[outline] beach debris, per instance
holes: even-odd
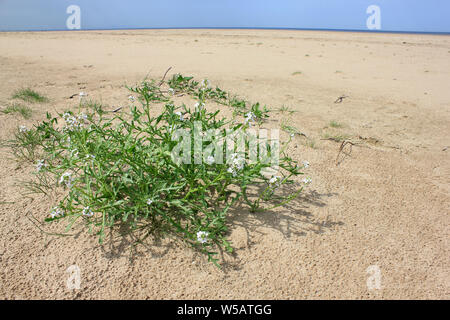
[[[310,163],[306,160],[305,160],[301,163],[303,164],[303,168],[306,169],[310,166]]]
[[[173,67],[169,67],[164,74],[158,86],[160,87],[164,82],[165,78],[167,74],[172,68]]]
[[[343,100],[344,99],[349,97],[345,95],[341,95],[343,96],[339,96],[334,102],[335,103],[341,103]]]
[[[84,92],[80,92],[78,93],[72,94],[72,95],[68,97],[68,99],[72,99],[77,96],[79,96],[80,100],[81,99],[86,96],[88,95]]]
[[[110,112],[118,112],[119,111],[124,107],[120,106],[119,107],[115,109],[112,111]]]

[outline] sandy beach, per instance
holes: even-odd
[[[310,161],[311,185],[293,205],[276,211],[253,214],[238,208],[232,211],[229,238],[237,251],[220,270],[196,253],[169,241],[134,248],[128,238],[117,238],[99,246],[97,238],[80,228],[70,237],[46,236],[34,225],[30,216],[42,222],[53,205],[52,200],[36,195],[25,197],[19,182],[27,179],[33,168],[16,161],[8,149],[0,148],[0,299],[450,299],[450,36],[439,35],[262,30],[130,30],[126,31],[101,31],[0,33],[0,111],[8,105],[15,90],[28,86],[48,97],[49,103],[26,104],[33,110],[32,119],[25,120],[20,115],[0,113],[0,140],[9,140],[19,125],[31,126],[44,119],[47,111],[55,114],[77,106],[78,98],[68,98],[80,92],[112,108],[129,103],[127,85],[133,85],[146,78],[161,78],[165,71],[209,79],[211,83],[252,101],[258,101],[274,109],[288,107],[293,113],[272,111],[270,126],[276,128],[286,121],[308,137],[297,136],[291,151],[293,159]],[[70,265],[78,265],[81,271],[80,290],[69,290],[66,285]],[[381,275],[381,288],[367,287],[374,265]],[[329,137],[343,137],[354,144],[345,146],[348,156],[337,158],[341,144]],[[61,227],[44,225],[48,232],[61,231]]]

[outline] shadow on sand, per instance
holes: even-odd
[[[281,233],[287,239],[294,237],[305,236],[310,232],[321,234],[334,227],[344,225],[341,221],[330,221],[327,219],[321,219],[312,213],[316,208],[326,207],[327,199],[337,195],[337,193],[320,193],[314,190],[309,190],[302,193],[294,199],[280,207],[272,210],[251,212],[246,204],[240,203],[228,212],[228,224],[230,232],[239,227],[244,228],[247,239],[247,247],[250,248],[255,243],[252,239],[256,234],[264,235],[265,233],[262,228],[271,228]],[[108,259],[117,259],[123,257],[129,258],[131,262],[141,256],[151,255],[152,258],[159,258],[164,257],[171,249],[180,245],[178,241],[163,239],[156,237],[149,237],[144,241],[136,241],[138,240],[134,233],[129,232],[128,227],[122,225],[119,229],[109,233],[104,244],[100,246],[103,253]],[[236,253],[230,254],[219,252],[224,270],[231,269],[235,270],[240,268],[238,263],[229,261],[226,257],[236,258]],[[282,193],[291,193],[293,190],[285,188]]]

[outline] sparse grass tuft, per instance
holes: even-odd
[[[13,95],[12,98],[15,99],[20,99],[24,101],[32,103],[39,102],[47,102],[48,98],[31,89],[32,88],[25,88],[17,90]]]
[[[343,124],[333,120],[331,122],[330,120],[329,126],[333,128],[341,128],[345,126]]]
[[[276,110],[279,111],[281,113],[287,113],[292,114],[296,112],[298,111],[296,111],[291,109],[290,107],[284,105],[278,109]]]
[[[104,115],[106,112],[103,105],[95,101],[91,100],[86,100],[88,101],[82,101],[80,105],[81,108],[84,108],[88,110],[88,112],[93,113],[99,114],[100,115]]]
[[[297,71],[292,73],[293,76],[297,75],[301,75],[303,73],[301,71]]]
[[[348,139],[349,137],[349,135],[343,134],[336,134],[327,133],[323,134],[323,139],[326,140],[331,140],[337,142],[341,142]]]
[[[317,149],[316,141],[315,140],[311,138],[308,138],[303,141],[300,143],[307,147],[311,148],[312,149]]]
[[[295,127],[288,124],[284,121],[281,124],[281,130],[285,131],[286,132],[292,136],[297,134],[298,135],[307,136]]]
[[[5,114],[17,113],[21,115],[26,119],[28,119],[30,118],[32,114],[32,110],[30,107],[20,104],[15,103],[8,106],[4,109],[0,111],[1,112]]]

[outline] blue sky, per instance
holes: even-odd
[[[163,0],[157,1],[149,0],[0,0],[0,30],[39,30],[66,29],[66,21],[69,16],[65,9],[70,5],[78,5],[81,10],[81,29],[142,28],[167,28],[212,27],[275,28],[303,28],[367,30],[366,21],[369,15],[365,12],[368,6],[377,5],[381,12],[381,31],[432,32],[450,32],[450,0],[444,0],[318,0]]]

